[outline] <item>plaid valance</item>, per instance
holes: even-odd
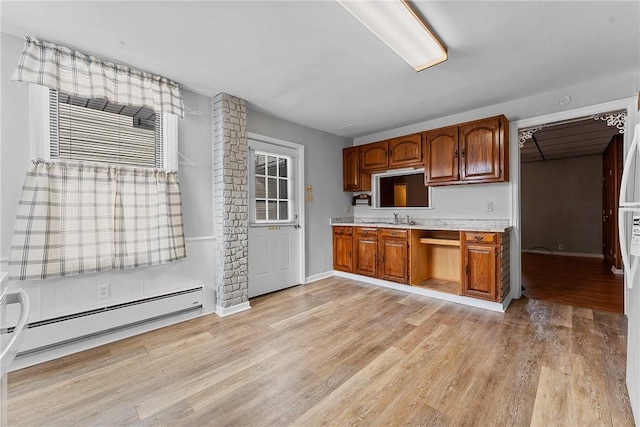
[[[26,36],[23,53],[13,75],[13,80],[43,85],[73,96],[92,99],[106,99],[111,102],[124,105],[147,106],[157,112],[170,113],[184,118],[183,104],[179,84],[163,77],[133,69],[127,66],[107,61],[52,43],[39,40],[33,37]]]
[[[18,209],[9,262],[9,276],[15,280],[41,279],[91,273],[108,270],[133,268],[167,263],[186,257],[183,229],[181,198],[177,174],[157,170],[93,164],[55,163],[36,161],[27,173]]]

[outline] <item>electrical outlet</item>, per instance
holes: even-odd
[[[345,204],[345,213],[349,213],[351,208],[351,206],[347,204],[346,206]]]
[[[98,299],[100,300],[104,300],[109,298],[109,286],[108,284],[98,285]]]
[[[486,204],[486,212],[493,212],[493,202],[491,201],[487,201]]]
[[[558,249],[562,251],[563,249],[564,251],[564,246],[563,244],[559,244],[558,247]]]

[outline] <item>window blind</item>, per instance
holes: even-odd
[[[135,126],[133,117],[70,104],[55,102],[58,118],[57,122],[58,132],[53,132],[56,120],[51,120],[51,135],[58,135],[57,144],[53,144],[53,137],[50,151],[53,159],[57,148],[59,159],[97,162],[138,166],[153,168],[157,167],[162,168],[162,143],[158,144],[161,149],[156,149],[156,131],[145,127]]]

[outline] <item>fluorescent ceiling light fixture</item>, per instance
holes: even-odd
[[[423,21],[405,0],[368,1],[356,0],[337,0],[342,6],[416,70],[420,71],[443,62],[447,59],[447,52],[444,46],[429,29]]]

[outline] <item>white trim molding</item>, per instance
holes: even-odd
[[[329,270],[321,273],[316,274],[306,277],[306,278],[303,284],[307,284],[313,282],[331,277],[335,275],[333,270]]]
[[[239,313],[250,309],[251,308],[249,300],[248,301],[229,307],[223,307],[216,305],[215,313],[220,317],[224,317]]]
[[[487,301],[459,295],[446,293],[424,288],[402,284],[365,276],[339,271],[334,271],[334,276],[340,277],[397,290],[403,291],[409,293],[426,296],[441,300],[493,311],[498,312],[505,312],[512,299],[509,294],[502,303]]]

